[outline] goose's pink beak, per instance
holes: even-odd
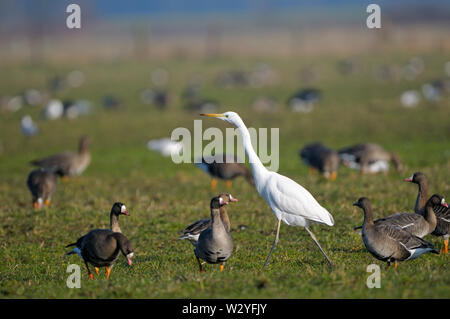
[[[132,265],[132,261],[131,258],[127,258],[127,260],[130,267]]]
[[[413,181],[412,180],[412,178],[405,178],[404,181],[409,182]]]

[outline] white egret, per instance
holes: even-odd
[[[259,194],[263,196],[278,220],[276,236],[271,249],[263,267],[264,268],[267,264],[279,240],[279,233],[281,221],[289,225],[296,226],[301,226],[305,228],[330,264],[332,267],[333,264],[320,245],[315,236],[309,228],[310,222],[322,223],[332,227],[334,224],[333,216],[323,207],[314,198],[306,189],[289,178],[275,172],[269,171],[264,167],[253,148],[251,142],[249,131],[238,114],[234,112],[226,112],[222,114],[201,114],[202,116],[215,117],[230,123],[236,126],[240,132],[242,137],[242,142],[252,168],[256,188]]]

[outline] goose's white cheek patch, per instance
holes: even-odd
[[[126,206],[124,205],[122,205],[121,210],[122,213],[126,212]]]
[[[219,201],[219,203],[222,205],[224,201],[223,200],[220,196]]]

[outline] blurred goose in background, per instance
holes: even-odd
[[[198,262],[200,271],[203,272],[204,270],[200,260],[201,259],[211,264],[215,264],[220,263],[220,271],[223,271],[225,262],[230,258],[234,248],[232,239],[229,232],[227,231],[223,222],[220,216],[220,207],[228,204],[219,196],[212,198],[210,205],[211,213],[211,226],[200,233],[194,252]]]
[[[28,176],[27,180],[27,184],[28,188],[32,195],[33,207],[36,209],[41,209],[44,203],[48,207],[50,203],[51,198],[56,189],[57,183],[57,179],[55,174],[51,171],[47,170],[43,168],[39,168],[32,171]]]
[[[220,154],[221,155],[209,156],[205,156],[201,159],[195,159],[195,165],[208,174],[212,177],[211,184],[211,188],[213,192],[216,187],[217,183],[217,179],[222,179],[226,181],[227,188],[230,188],[232,185],[232,180],[239,176],[243,176],[247,181],[250,185],[255,186],[253,176],[249,169],[244,165],[238,161],[238,159],[234,155]]]
[[[404,92],[403,92],[400,97],[400,101],[403,107],[408,108],[416,107],[420,102],[420,95],[418,91],[414,90],[409,90]]]
[[[397,154],[384,150],[380,145],[372,143],[365,143],[363,144],[357,144],[349,147],[343,148],[338,151],[340,159],[345,166],[355,169],[360,169],[362,174],[384,172],[389,170],[389,161],[392,161],[398,172],[402,170],[402,164],[400,159]]]
[[[437,222],[436,227],[431,234],[435,236],[442,236],[444,239],[444,246],[441,250],[441,254],[442,253],[448,254],[448,240],[450,236],[450,208],[446,205],[435,205],[433,208],[434,214],[435,212]],[[425,174],[421,172],[416,172],[410,177],[405,179],[405,181],[414,183],[418,185],[418,193],[414,209],[417,214],[424,215],[425,211],[425,207],[424,203],[428,194],[428,183],[427,178]]]
[[[200,233],[211,226],[212,220],[208,218],[205,219],[201,219],[195,222],[188,226],[183,230],[178,232],[184,234],[177,239],[181,239],[179,240],[185,239],[189,240],[195,247],[198,240]],[[226,204],[219,207],[220,214],[220,218],[224,225],[226,231],[230,232],[231,227],[229,219],[225,205],[226,205],[231,202],[235,202],[239,201],[230,194],[220,194],[219,196]]]
[[[45,119],[54,120],[62,117],[64,113],[64,106],[63,102],[57,99],[51,99],[46,105],[44,109],[44,116],[47,118]]]
[[[157,106],[156,107],[161,110],[163,110],[169,105],[170,97],[167,91],[159,89],[146,89],[141,92],[141,99],[144,104]]]
[[[37,134],[38,132],[39,131],[37,126],[32,119],[30,115],[25,115],[21,120],[21,129],[22,133],[26,136],[33,136]]]
[[[424,208],[424,214],[420,215],[415,213],[409,213],[403,212],[397,213],[387,217],[378,219],[374,221],[375,225],[383,225],[381,224],[398,226],[416,236],[421,238],[431,233],[435,230],[437,224],[437,220],[436,216],[434,212],[434,207],[441,205],[448,207],[448,206],[443,197],[437,194],[435,194],[429,198]],[[359,227],[355,229],[362,228]]]
[[[370,202],[366,197],[362,197],[352,205],[363,208],[364,214],[364,220],[362,228],[362,236],[363,242],[367,250],[376,258],[382,261],[386,261],[388,265],[393,261],[396,269],[399,261],[404,261],[417,258],[421,255],[428,252],[439,254],[434,248],[432,244],[416,236],[396,225],[384,224],[375,225],[373,218],[373,210]]]
[[[160,139],[155,139],[148,141],[147,146],[148,149],[151,150],[158,152],[165,157],[172,156],[172,154],[179,154],[182,152],[183,148],[183,143],[181,142],[172,141],[170,138],[162,138]]]
[[[327,178],[334,181],[337,177],[337,172],[340,162],[338,153],[334,150],[325,146],[320,143],[313,143],[307,145],[300,150],[300,156],[306,165],[310,166],[310,171],[318,170],[322,174]]]
[[[74,243],[67,245],[66,247],[76,246],[76,247],[65,255],[78,254],[84,262],[86,266],[90,280],[95,279],[89,268],[88,263],[92,264],[95,268],[106,267],[106,278],[110,278],[111,269],[121,252],[126,259],[130,267],[132,264],[132,259],[134,255],[134,250],[133,246],[126,236],[121,233],[116,232],[106,229],[96,229],[89,232],[85,235],[81,237]]]
[[[301,90],[288,99],[287,104],[293,111],[307,113],[311,111],[316,103],[320,100],[322,94],[320,90],[313,88],[307,88]]]
[[[261,113],[271,112],[275,112],[278,106],[278,104],[275,99],[268,97],[262,96],[258,96],[254,101],[252,105],[252,109],[256,112]]]
[[[89,150],[90,138],[87,136],[81,136],[79,143],[79,148],[78,153],[70,152],[69,151],[60,153],[44,158],[31,161],[31,164],[37,166],[41,167],[46,168],[53,171],[58,175],[64,178],[71,176],[80,175],[88,166],[90,164],[91,158]]]
[[[103,107],[108,110],[117,110],[123,108],[123,104],[121,100],[115,96],[111,95],[107,95],[103,97]]]

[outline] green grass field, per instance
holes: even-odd
[[[450,103],[448,95],[437,105],[422,101],[416,109],[403,109],[399,104],[400,93],[407,89],[419,89],[424,82],[443,76],[444,54],[424,55],[427,70],[414,81],[380,82],[372,78],[372,66],[388,63],[404,64],[411,57],[404,54],[361,56],[363,69],[358,73],[343,77],[336,70],[337,57],[325,57],[265,61],[280,73],[281,83],[260,89],[243,88],[221,89],[214,84],[215,74],[229,67],[251,68],[259,59],[181,60],[136,63],[127,61],[41,65],[10,64],[2,66],[4,76],[0,77],[0,95],[16,94],[29,87],[44,87],[49,76],[81,68],[88,79],[83,86],[63,94],[59,98],[83,98],[94,102],[94,112],[89,116],[51,121],[39,117],[40,109],[27,106],[15,113],[0,112],[0,139],[4,149],[0,157],[0,296],[4,298],[448,298],[450,289],[449,256],[425,255],[416,260],[403,263],[394,271],[375,259],[365,250],[360,236],[351,229],[362,222],[362,211],[351,204],[364,195],[371,199],[377,218],[399,211],[412,211],[418,187],[402,180],[420,169],[429,176],[431,192],[449,196],[450,140]],[[192,246],[187,242],[177,240],[177,232],[191,222],[209,215],[210,197],[226,190],[224,182],[220,182],[214,194],[209,189],[210,177],[191,164],[175,165],[172,161],[146,149],[146,143],[150,138],[168,137],[175,127],[193,128],[193,121],[201,117],[183,110],[179,95],[190,74],[201,73],[205,79],[204,96],[221,101],[221,111],[237,111],[249,127],[280,128],[280,173],[288,176],[307,188],[334,217],[335,227],[313,225],[313,231],[336,266],[332,272],[306,231],[299,227],[281,226],[280,241],[269,265],[262,272],[262,266],[274,239],[276,220],[265,201],[243,179],[235,180],[230,191],[240,201],[228,207],[235,250],[224,271],[219,274],[217,265],[206,265],[207,273],[199,273]],[[304,144],[319,140],[335,149],[358,142],[376,142],[399,154],[405,165],[405,172],[365,176],[341,166],[337,181],[329,182],[316,175],[309,175],[307,167],[299,160],[298,151]],[[105,280],[103,270],[97,281],[88,281],[84,265],[77,256],[65,256],[65,246],[90,230],[109,227],[109,212],[114,201],[124,201],[131,215],[120,220],[123,233],[133,242],[136,252],[132,268],[121,257],[114,267],[110,280]],[[92,138],[92,163],[81,177],[59,183],[50,208],[33,212],[30,195],[25,184],[30,169],[29,160],[64,150],[76,149],[80,134],[89,134]],[[283,102],[302,85],[298,79],[298,69],[308,65],[316,65],[320,73],[320,79],[316,86],[324,91],[323,99],[311,114],[289,112]],[[142,104],[138,93],[149,85],[150,71],[157,66],[165,66],[170,72],[169,89],[176,97],[172,107],[163,112]],[[254,114],[250,103],[261,93],[272,96],[281,102],[279,112],[272,114]],[[31,114],[40,128],[40,135],[27,139],[20,131],[20,119],[25,114]],[[81,289],[66,288],[67,266],[73,263],[80,264],[82,273]],[[381,289],[368,289],[366,267],[373,262],[381,266]],[[102,96],[109,93],[117,95],[126,103],[123,110],[106,112],[101,106]],[[203,127],[217,126],[224,129],[231,126],[214,119],[203,119]],[[427,236],[439,249],[443,239]]]

